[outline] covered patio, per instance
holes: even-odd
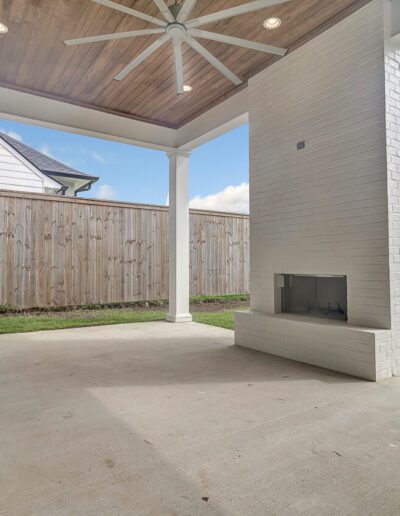
[[[236,318],[236,344],[377,381],[400,373],[398,278],[399,144],[400,0],[220,0],[211,2],[160,0],[43,0],[39,2],[4,2],[0,7],[2,66],[0,70],[0,115],[7,118],[166,152],[169,159],[169,322],[189,322],[189,166],[191,153],[200,145],[248,121],[250,128],[250,257],[251,311]],[[293,282],[304,286],[304,277],[321,288],[302,288],[294,294]]]
[[[193,514],[233,515],[332,514],[397,514],[400,506],[399,477],[400,432],[399,378],[383,384],[369,383],[346,376],[254,351],[233,346],[233,332],[194,323],[178,325],[160,322],[5,336],[0,337],[1,412],[0,447],[1,514],[19,515],[106,514],[174,515]]]
[[[180,3],[144,0],[20,0],[0,3],[0,20],[9,30],[1,39],[0,112],[2,117],[163,151],[168,154],[170,186],[169,321],[5,336],[0,337],[1,475],[0,515],[113,514],[167,515],[398,514],[400,506],[399,481],[400,428],[399,384],[400,364],[400,90],[400,0],[256,0],[223,0]],[[191,322],[189,303],[188,189],[190,154],[200,145],[247,121],[250,127],[251,311],[237,315],[236,333]],[[104,35],[147,31],[163,12],[167,20],[178,5],[193,9],[191,31],[205,16],[207,28],[232,40],[208,39],[197,54],[183,27],[168,29],[158,20],[174,43],[163,50],[148,32],[143,39]],[[304,299],[305,287],[293,295],[293,285],[306,277],[313,293]],[[210,13],[233,9],[244,17],[207,18]],[[264,32],[273,18],[280,20],[283,31]],[[368,383],[342,373],[353,375],[382,383]],[[76,43],[77,38],[104,38]],[[184,84],[192,88],[191,94],[182,93]],[[317,294],[317,283],[326,289]]]
[[[237,316],[235,343],[373,380],[383,380],[400,373],[398,274],[399,148],[400,0],[220,0],[211,2],[160,0],[42,0],[38,2],[23,0],[0,4],[2,66],[0,70],[0,115],[7,118],[166,152],[169,159],[169,322],[190,322],[189,303],[189,154],[200,145],[247,121],[250,128],[250,153],[251,313]],[[303,289],[293,297],[292,280],[306,277],[314,284],[320,277],[321,291]],[[342,287],[329,287],[339,281]]]

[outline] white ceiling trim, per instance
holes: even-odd
[[[50,128],[119,142],[166,152],[169,153],[174,150],[190,151],[232,129],[247,122],[247,88],[243,90],[219,104],[177,130],[108,113],[22,92],[0,87],[0,117]]]
[[[0,117],[38,125],[44,127],[111,140],[153,149],[167,151],[175,147],[176,130],[157,125],[135,120],[128,118],[47,98],[5,88],[0,88]]]

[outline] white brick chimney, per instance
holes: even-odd
[[[374,380],[384,379],[400,372],[400,53],[394,39],[390,39],[389,17],[384,15],[393,3],[389,0],[375,0],[253,78],[249,84],[251,242],[251,312],[237,314],[236,344]],[[347,283],[347,322],[281,312],[276,274],[345,276]]]

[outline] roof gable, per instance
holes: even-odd
[[[87,179],[89,181],[95,181],[99,178],[95,176],[91,176],[76,170],[34,149],[15,139],[4,133],[0,132],[0,137],[23,157],[33,165],[41,172],[46,175],[67,177],[83,179]]]
[[[18,175],[25,174],[24,181],[26,180],[28,176],[35,177],[42,182],[41,184],[46,188],[58,190],[62,187],[62,184],[55,178],[50,177],[39,170],[29,161],[25,159],[23,155],[14,149],[7,141],[0,139],[0,148],[2,156],[6,161],[1,164],[1,168],[2,176],[4,173],[8,174],[9,179],[15,177],[15,171],[17,171]]]

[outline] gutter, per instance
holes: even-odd
[[[65,196],[65,194],[68,189],[68,187],[67,186],[63,186],[56,192],[59,193],[61,192],[61,195],[64,196]]]
[[[41,172],[52,177],[52,176],[68,178],[79,179],[84,180],[86,179],[96,181],[100,178],[96,176],[90,176],[86,174],[78,174],[62,172],[53,171],[41,169],[39,169]]]
[[[77,189],[74,193],[75,198],[76,197],[78,193],[90,190],[92,185],[99,179],[97,178],[90,181],[81,187]]]

